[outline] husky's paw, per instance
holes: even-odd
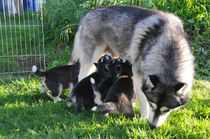
[[[69,101],[67,104],[68,107],[71,107],[72,105],[71,101],[70,103]]]
[[[136,102],[132,102],[132,107],[134,108]]]
[[[94,80],[91,76],[90,80],[91,84],[95,84],[95,78]]]
[[[90,110],[92,111],[96,111],[97,110],[97,106],[95,106]]]

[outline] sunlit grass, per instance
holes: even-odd
[[[14,80],[1,81],[0,90],[0,137],[24,138],[33,137],[66,138],[79,137],[102,138],[140,138],[138,137],[147,138],[209,138],[209,115],[210,111],[209,102],[210,82],[202,80],[195,80],[194,85],[194,89],[191,94],[189,102],[183,107],[178,110],[171,113],[167,121],[160,128],[152,130],[149,126],[148,121],[142,119],[137,104],[135,107],[135,117],[133,120],[129,119],[122,115],[112,115],[108,118],[103,117],[100,113],[83,111],[81,114],[77,114],[74,107],[70,108],[66,106],[68,90],[67,90],[62,94],[63,102],[53,102],[46,94],[42,94],[39,89],[41,85],[40,79],[30,77],[28,78],[21,78]]]

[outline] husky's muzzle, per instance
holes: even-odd
[[[152,127],[153,128],[157,128],[163,124],[166,120],[171,111],[171,110],[166,111],[168,112],[162,112],[161,110],[157,109],[154,110],[150,105],[149,107],[149,114],[148,118],[149,122]]]

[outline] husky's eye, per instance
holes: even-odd
[[[157,104],[153,103],[154,102],[149,102],[149,103],[153,110],[156,110],[157,108]]]
[[[170,110],[170,109],[164,106],[160,108],[160,112],[163,113],[169,112]]]

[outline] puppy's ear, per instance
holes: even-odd
[[[99,63],[94,63],[94,64],[97,69],[98,64]]]

